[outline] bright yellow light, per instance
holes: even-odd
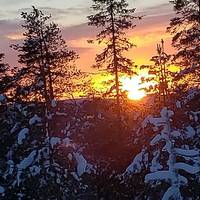
[[[139,100],[146,96],[146,95],[145,91],[141,90],[140,90],[142,86],[140,84],[141,81],[140,80],[141,77],[139,76],[134,76],[136,77],[129,78],[125,77],[127,78],[123,78],[121,79],[122,85],[122,89],[128,92],[128,98],[132,100]]]
[[[169,67],[169,71],[172,72],[179,72],[180,71],[180,67],[175,65],[170,65]]]

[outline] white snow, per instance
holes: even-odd
[[[170,187],[169,187],[167,191],[165,193],[162,199],[163,200],[177,199],[182,200],[182,198],[180,192],[179,187],[172,186]]]
[[[27,157],[23,160],[19,163],[21,164],[18,164],[18,169],[21,170],[25,169],[31,165],[34,161],[35,158],[37,154],[37,152],[38,151],[34,150],[27,156],[29,157]]]
[[[146,126],[149,124],[153,124],[155,126],[159,126],[164,125],[164,120],[161,118],[155,118],[151,115],[149,115],[149,116],[145,118],[145,119],[142,123],[142,128],[148,127]]]
[[[143,166],[145,165],[146,168],[148,161],[148,152],[147,154],[144,148],[140,153],[136,155],[132,162],[127,168],[125,172],[125,174],[138,173],[140,173],[142,169]]]
[[[151,117],[150,119],[149,117],[149,123],[154,125],[155,126],[161,126],[165,124],[165,122],[163,118],[155,118]]]
[[[38,153],[38,159],[44,158],[47,159],[49,155],[49,148],[45,147],[44,147],[40,149]],[[46,145],[47,143],[47,141],[45,140]]]
[[[172,131],[170,134],[172,137],[177,138],[181,137],[181,133],[178,131]]]
[[[161,110],[160,114],[162,119],[164,119],[166,121],[167,118],[171,118],[174,114],[174,112],[170,110],[169,111],[167,107],[165,107]]]
[[[188,149],[184,150],[186,149],[174,148],[176,154],[180,155],[185,156],[193,157],[200,156],[200,150],[186,150]]]
[[[180,101],[176,101],[176,106],[177,108],[181,108],[181,102]]]
[[[6,100],[6,96],[4,94],[0,94],[0,103],[4,102]]]
[[[23,128],[18,134],[18,143],[19,145],[23,144],[23,140],[26,139],[26,138],[29,133],[29,129],[27,128]]]
[[[154,145],[158,143],[159,141],[163,140],[167,141],[168,138],[166,134],[161,133],[161,134],[156,135],[152,140],[150,143],[150,145]]]
[[[192,100],[195,96],[196,95],[200,92],[199,91],[195,89],[191,89],[189,92],[189,93],[186,99],[188,100]]]
[[[194,112],[195,111],[191,111],[192,118],[191,116],[192,120],[194,120],[196,123],[200,118],[200,111]]]
[[[152,181],[163,180],[167,181],[174,180],[175,178],[173,173],[172,172],[163,170],[164,171],[159,171],[147,174],[145,177],[145,181],[146,183]],[[180,183],[185,185],[186,184],[188,183],[187,177],[186,179],[184,176],[178,175],[178,179]]]
[[[0,194],[4,193],[5,191],[5,190],[1,185],[0,187]]]
[[[159,127],[160,126],[164,126],[166,123],[167,118],[169,118],[173,116],[174,114],[174,112],[170,110],[169,110],[165,107],[161,110],[160,114],[161,116],[160,118],[156,118],[151,115],[150,115],[147,117],[145,119],[142,123],[142,128],[145,128],[149,123]]]
[[[166,152],[170,153],[171,147],[171,145],[169,141],[168,142],[167,140],[165,145],[162,149],[162,151],[166,151]]]
[[[67,136],[64,140],[63,138],[63,144],[66,146],[71,146],[71,141]]]
[[[51,102],[51,105],[54,109],[57,105],[57,103],[55,99],[54,98]]]
[[[84,155],[82,155],[78,153],[74,153],[75,158],[77,163],[77,174],[79,177],[84,173],[86,172],[87,166],[87,162],[83,156]]]
[[[55,137],[51,137],[50,139],[50,143],[52,148],[56,145],[61,144],[61,138]]]
[[[41,168],[35,165],[31,167],[30,166],[30,171],[33,177],[34,176],[35,176],[39,174],[41,169],[39,169]]]
[[[176,169],[180,169],[185,171],[191,174],[195,174],[200,172],[200,167],[196,166],[192,166],[188,164],[179,162],[177,163],[175,163],[175,167]]]
[[[71,172],[71,174],[77,181],[81,181],[80,180],[76,173],[75,172]]]
[[[187,127],[186,128],[185,135],[186,139],[193,138],[195,135],[196,134],[194,128],[190,126],[189,126]]]
[[[29,121],[29,125],[34,125],[32,124],[40,123],[41,122],[41,118],[39,117],[35,114]]]
[[[34,150],[27,156],[29,157],[27,157],[20,162],[17,166],[18,170],[17,174],[16,181],[14,181],[14,184],[17,182],[18,187],[21,181],[21,177],[22,171],[29,167],[34,161],[37,154],[37,152],[38,151]]]
[[[161,180],[169,180],[170,178],[170,176],[169,171],[158,171],[156,172],[150,173],[145,176],[145,181],[146,183],[150,181]]]
[[[11,174],[13,173],[14,169],[14,164],[13,160],[9,160],[7,161],[8,167],[8,174],[12,175]]]
[[[164,167],[159,163],[160,153],[161,152],[157,151],[153,153],[154,158],[152,160],[150,168],[150,171],[153,172],[160,170]]]
[[[67,124],[63,131],[66,136],[67,133],[67,136],[70,136],[71,132],[70,134],[71,123],[69,122],[67,122]]]
[[[145,126],[146,128],[149,122],[149,118],[153,116],[150,115],[146,117],[141,124],[141,125],[144,130]]]
[[[63,139],[62,139],[58,137],[51,137],[50,139],[50,143],[52,148],[57,145],[61,145],[60,144],[67,146],[72,146],[73,148],[73,143],[71,143],[71,139],[70,139],[67,137]]]

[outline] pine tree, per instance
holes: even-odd
[[[129,59],[124,56],[124,53],[134,46],[125,36],[125,31],[134,27],[133,23],[133,19],[138,18],[134,16],[135,9],[128,9],[128,3],[124,0],[93,0],[94,4],[91,8],[97,13],[88,17],[90,26],[95,26],[102,29],[96,37],[96,41],[100,44],[107,44],[102,53],[101,53],[96,56],[96,65],[93,67],[100,68],[104,67],[108,73],[114,74],[114,84],[111,88],[110,92],[115,91],[116,98],[117,114],[118,120],[120,121],[120,82],[119,77],[121,73],[130,75],[133,74],[132,68],[134,63]]]
[[[180,64],[179,65],[183,67],[184,71],[183,70],[181,74],[180,78],[181,77],[185,74],[193,74],[193,78],[194,76],[196,81],[199,85],[199,80],[200,68],[199,64],[200,56],[200,39],[199,41],[200,33],[200,1],[198,0],[174,0],[170,2],[174,5],[174,8],[177,14],[177,16],[172,19],[171,18],[170,26],[167,28],[168,32],[169,32],[173,35],[172,44],[177,50],[177,52],[175,56],[175,61]]]
[[[139,68],[142,69],[147,69],[148,71],[149,77],[142,77],[142,82],[152,82],[152,83],[149,88],[143,88],[145,89],[149,92],[153,92],[158,93],[160,107],[167,106],[169,98],[169,82],[172,81],[172,72],[169,71],[170,62],[171,56],[169,55],[165,52],[164,42],[162,39],[160,44],[157,44],[157,55],[153,56],[150,60],[154,62],[154,65],[144,65]]]
[[[3,63],[4,54],[2,53],[0,53],[0,94],[5,94],[10,88],[14,87],[13,81],[14,81],[13,77],[13,73],[10,66],[7,64]]]
[[[22,92],[22,93],[31,98],[31,94],[34,99],[46,102],[49,106],[54,98],[59,97],[67,90],[71,83],[71,79],[79,73],[74,64],[74,62],[78,57],[74,51],[68,50],[65,41],[62,37],[61,32],[57,24],[50,21],[51,17],[44,15],[42,11],[37,9],[38,8],[33,7],[33,9],[30,13],[22,12],[21,16],[25,23],[21,26],[26,30],[23,34],[25,38],[23,44],[12,45],[13,48],[19,52],[19,62],[26,66],[21,69],[21,88],[19,88]]]
[[[5,86],[4,85],[6,80],[5,79],[7,67],[3,62],[2,64],[2,60],[4,56],[4,54],[0,54],[0,84],[1,88],[0,89],[0,93],[4,93],[3,92]]]

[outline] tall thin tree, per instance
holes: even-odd
[[[94,4],[91,8],[97,13],[88,17],[90,26],[95,26],[102,29],[96,37],[96,41],[100,44],[105,44],[106,46],[101,53],[96,56],[96,65],[93,67],[100,68],[105,67],[106,71],[114,75],[114,86],[111,87],[113,92],[115,89],[116,99],[117,111],[118,121],[121,117],[120,108],[120,75],[121,73],[129,75],[133,73],[132,69],[133,65],[133,61],[130,59],[124,56],[124,53],[134,46],[127,38],[125,35],[126,33],[125,31],[134,27],[133,23],[133,19],[138,18],[134,16],[135,9],[129,9],[128,4],[126,0],[93,0]]]
[[[168,82],[169,72],[167,64],[168,64],[170,57],[170,55],[168,55],[165,53],[164,44],[164,40],[162,39],[160,44],[157,44],[157,51],[158,55],[157,56],[153,56],[151,60],[155,62],[155,66],[157,67],[157,75],[159,80],[158,82],[159,96],[162,97],[163,101],[163,106],[167,106],[168,90]],[[156,70],[154,71],[156,72]]]
[[[161,42],[156,45],[157,55],[154,56],[150,59],[155,63],[152,65],[143,65],[139,68],[142,69],[147,69],[148,71],[149,76],[147,77],[142,77],[142,83],[147,82],[151,83],[149,87],[145,88],[144,89],[148,92],[158,93],[159,101],[159,107],[167,106],[169,98],[169,92],[170,88],[169,87],[170,84],[168,83],[172,81],[172,76],[175,74],[169,70],[169,69],[171,62],[171,58],[172,56],[167,54],[165,51],[164,41],[165,40],[161,39]]]

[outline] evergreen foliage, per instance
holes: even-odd
[[[104,68],[108,72],[114,75],[114,83],[111,87],[110,92],[111,94],[115,90],[115,94],[117,109],[117,113],[119,119],[120,117],[120,82],[119,78],[120,74],[124,74],[131,75],[133,74],[133,63],[131,59],[125,57],[124,53],[134,46],[134,44],[128,40],[125,35],[127,30],[131,29],[134,27],[133,23],[133,19],[140,18],[140,17],[134,17],[135,9],[129,9],[127,1],[123,0],[117,1],[119,0],[107,0],[103,1],[99,0],[93,0],[94,4],[91,8],[97,13],[88,17],[90,26],[95,26],[102,29],[96,37],[97,44],[105,44],[106,46],[101,53],[96,56],[96,63],[93,67],[100,68]],[[93,40],[89,42],[94,42]]]
[[[22,12],[21,16],[25,23],[21,26],[26,30],[23,34],[25,38],[22,44],[12,45],[13,48],[19,52],[19,63],[26,65],[21,68],[21,75],[20,82],[18,90],[21,91],[22,96],[23,96],[36,100],[44,101],[50,105],[52,100],[57,97],[62,97],[64,92],[69,92],[69,88],[72,87],[72,79],[76,77],[79,73],[74,64],[74,61],[78,58],[77,54],[73,51],[68,49],[65,41],[62,37],[61,32],[57,24],[50,21],[51,16],[47,16],[40,10],[32,6],[32,10],[30,13]]]
[[[182,75],[189,74],[193,74],[193,79],[194,77],[196,81],[199,86],[199,77],[198,79],[200,72],[199,68],[200,52],[200,42],[199,38],[200,34],[200,1],[198,0],[175,0],[170,2],[174,5],[174,11],[175,9],[177,15],[173,18],[171,20],[170,25],[167,29],[172,35],[173,36],[172,41],[172,46],[176,48],[177,52],[174,59],[179,65],[183,67],[183,70],[180,76],[180,78],[184,76]]]

